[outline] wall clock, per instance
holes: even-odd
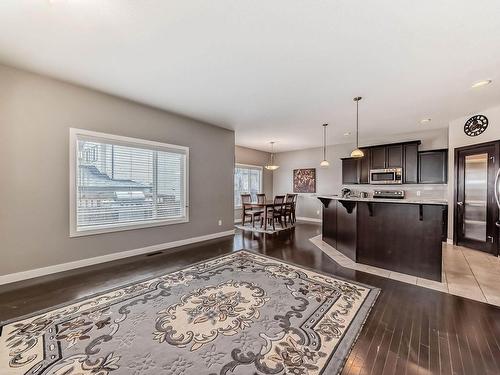
[[[488,125],[488,120],[486,116],[482,115],[475,115],[467,120],[464,126],[464,133],[469,136],[474,137],[472,136],[477,136],[484,132],[486,129]]]

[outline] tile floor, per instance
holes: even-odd
[[[500,258],[475,250],[443,243],[443,282],[438,282],[375,267],[356,263],[322,240],[320,234],[309,240],[341,266],[416,285],[495,305],[500,307]]]

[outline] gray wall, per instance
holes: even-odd
[[[317,220],[321,219],[321,204],[314,196],[318,194],[339,194],[342,187],[341,158],[348,157],[354,146],[353,144],[341,144],[327,147],[327,158],[331,165],[327,168],[322,168],[318,165],[322,159],[322,148],[315,148],[303,150],[279,153],[276,158],[278,164],[280,168],[274,172],[273,185],[274,194],[283,194],[292,191],[292,177],[293,169],[304,168],[316,168],[317,178],[317,194],[299,194],[297,209],[297,216]],[[447,128],[441,128],[390,136],[379,139],[362,140],[361,145],[372,145],[413,140],[422,140],[420,150],[438,149],[448,147],[448,132]],[[446,185],[405,185],[404,189],[409,197],[417,196],[417,191],[421,191],[421,197],[446,199],[447,191]],[[373,187],[365,185],[348,185],[344,186],[354,190],[371,192]]]
[[[322,148],[317,148],[279,153],[276,157],[276,161],[280,168],[274,172],[273,185],[275,194],[285,194],[293,191],[293,169],[306,168],[316,168],[317,182],[316,194],[335,194],[339,192],[342,185],[341,166],[341,162],[340,158],[348,155],[352,149],[352,145],[349,144],[330,146],[327,149],[327,158],[330,162],[329,168],[321,168],[319,164],[323,157]],[[299,194],[297,204],[297,216],[317,219],[321,218],[321,203],[314,196],[314,194]]]
[[[235,162],[237,163],[253,165],[258,166],[262,166],[266,165],[269,161],[270,153],[239,146],[235,146]],[[270,199],[273,197],[273,172],[263,168],[263,193],[265,193],[267,198]],[[241,209],[235,209],[234,214],[235,221],[236,220],[241,218]]]
[[[169,242],[233,229],[233,190],[234,132],[74,85],[0,65],[0,167],[2,179],[0,186],[0,275]],[[79,128],[181,145],[190,147],[190,223],[73,238],[69,238],[69,127]],[[218,227],[218,218],[224,223]]]

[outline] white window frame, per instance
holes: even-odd
[[[70,237],[76,237],[123,231],[169,225],[189,222],[189,147],[176,145],[153,141],[109,134],[81,129],[73,128],[69,128],[69,209]],[[103,225],[81,229],[77,229],[77,211],[76,207],[77,195],[77,174],[76,172],[78,156],[78,148],[77,144],[78,140],[78,136],[85,136],[93,138],[97,140],[102,139],[103,142],[110,141],[115,143],[121,143],[125,146],[138,146],[143,148],[154,149],[154,148],[179,150],[184,152],[186,157],[184,179],[185,216],[181,218],[148,221],[139,223],[122,223]]]
[[[263,168],[262,166],[247,164],[239,163],[235,163],[234,169],[233,172],[233,193],[234,191],[234,172],[237,167],[241,167],[245,168],[246,167],[248,168],[259,169],[261,173],[260,184],[259,190],[261,194],[262,192],[263,194],[263,183],[264,177]],[[235,209],[242,209],[243,205],[235,205]],[[233,195],[233,202],[235,198]]]

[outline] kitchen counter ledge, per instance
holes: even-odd
[[[408,204],[441,205],[446,205],[449,203],[445,200],[435,199],[403,199],[371,198],[351,197],[347,198],[343,198],[339,196],[331,195],[318,195],[317,198],[320,199],[327,199],[345,201],[371,202],[380,203],[393,203]]]

